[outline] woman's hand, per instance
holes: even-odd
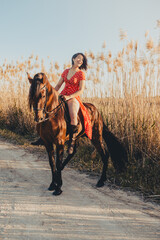
[[[67,101],[72,98],[69,94],[69,96],[65,95],[64,96],[65,100]]]

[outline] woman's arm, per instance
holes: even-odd
[[[79,86],[79,90],[76,92],[68,96],[65,95],[66,100],[68,100],[72,98],[76,97],[82,94],[84,90],[85,86],[85,80],[81,80]]]
[[[58,91],[62,85],[64,81],[65,80],[61,77],[56,86],[55,85],[55,90]]]

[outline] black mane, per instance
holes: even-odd
[[[35,75],[33,79],[30,87],[29,96],[29,104],[30,110],[31,110],[33,103],[32,105],[34,97],[38,97],[40,93],[40,85],[43,81],[44,74],[43,73],[39,73]]]

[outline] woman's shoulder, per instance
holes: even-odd
[[[66,76],[67,72],[68,74],[69,69],[70,68],[66,69],[62,72],[61,76],[63,77]]]
[[[78,73],[80,80],[85,80],[85,73],[81,70],[79,70]]]
[[[68,68],[63,71],[63,72],[67,72],[71,69]]]

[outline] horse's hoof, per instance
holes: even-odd
[[[102,181],[98,181],[97,185],[95,186],[99,188],[104,186],[104,182]]]
[[[51,183],[48,189],[50,191],[52,191],[56,189],[56,185]]]
[[[64,168],[63,164],[62,167],[61,166],[60,170],[61,172]]]
[[[62,190],[60,189],[58,189],[54,191],[53,194],[54,196],[58,196],[62,194]]]

